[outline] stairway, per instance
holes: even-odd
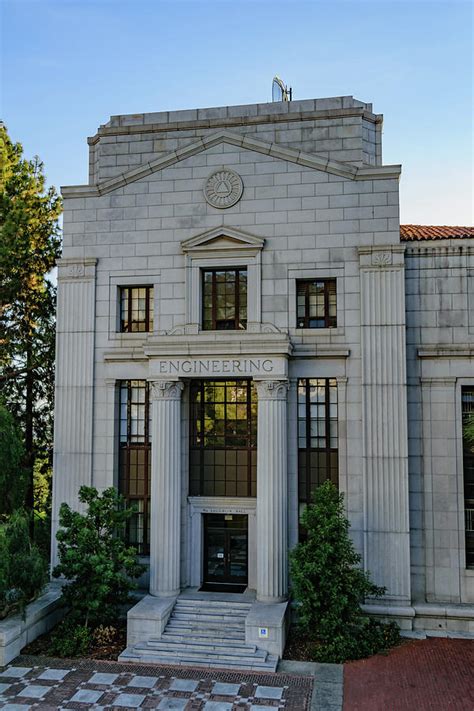
[[[275,672],[279,658],[260,648],[245,643],[245,620],[252,604],[248,602],[183,597],[179,596],[161,638],[154,638],[127,648],[120,656],[119,661],[144,663],[171,664],[216,668],[232,668]]]

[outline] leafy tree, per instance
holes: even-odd
[[[314,660],[329,662],[342,662],[347,659],[363,657],[381,650],[398,641],[398,628],[394,625],[382,625],[371,620],[362,611],[360,606],[367,597],[381,597],[386,590],[372,583],[368,574],[360,568],[361,556],[355,551],[348,532],[350,525],[344,514],[343,496],[329,480],[313,493],[313,503],[307,506],[302,517],[302,523],[307,535],[306,540],[300,542],[291,554],[290,567],[294,596],[299,604],[298,615],[300,625],[310,638]]]
[[[26,604],[39,595],[48,579],[48,564],[36,545],[31,543],[29,535],[28,518],[25,514],[16,510],[10,517],[7,523],[0,526],[0,618],[17,609],[24,610]]]
[[[60,253],[60,241],[58,220],[61,210],[61,201],[53,186],[46,190],[43,163],[36,157],[32,160],[24,159],[22,145],[11,141],[4,126],[0,124],[0,232],[0,387],[9,408],[21,425],[25,449],[25,465],[28,472],[28,484],[27,506],[33,509],[33,466],[37,454],[50,455],[52,439],[52,408],[54,383],[55,289],[48,277]]]
[[[0,400],[0,515],[6,516],[23,505],[26,487],[26,479],[23,467],[24,449],[20,434],[13,417],[4,404]]]
[[[132,578],[138,578],[144,571],[144,566],[138,564],[135,549],[125,545],[122,536],[127,520],[134,511],[125,508],[123,499],[112,486],[100,493],[93,487],[82,486],[79,491],[79,501],[88,507],[84,514],[74,511],[64,502],[60,508],[60,529],[57,534],[59,561],[53,572],[54,577],[64,576],[68,582],[63,588],[62,595],[64,603],[70,608],[69,621],[86,628],[117,621],[121,605],[128,601],[130,591],[137,587]]]
[[[474,451],[474,412],[468,415],[464,424],[463,431],[464,438],[469,447]]]

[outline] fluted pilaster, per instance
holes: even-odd
[[[287,523],[288,503],[287,480],[287,400],[288,382],[284,380],[260,381],[256,383],[258,396],[258,443],[257,466],[257,599],[262,602],[280,602],[286,599],[288,583],[287,562]]]
[[[178,595],[180,588],[180,521],[181,467],[180,457],[181,447],[181,395],[183,388],[183,382],[156,381],[151,383],[152,415],[151,505],[150,542],[150,594],[158,596],[169,596]]]
[[[56,535],[59,525],[59,508],[64,501],[77,510],[81,507],[77,498],[80,485],[92,485],[93,428],[95,316],[95,297],[96,259],[59,259],[58,264],[58,290],[57,309],[54,456],[51,557],[53,566],[57,563],[57,550]]]
[[[410,601],[410,579],[407,405],[404,267],[403,246],[383,248],[364,248],[360,250],[363,420],[365,564],[377,583],[387,588],[386,598],[405,603]]]

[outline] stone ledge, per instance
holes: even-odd
[[[61,583],[49,583],[44,594],[27,606],[24,619],[20,613],[0,621],[0,666],[6,665],[19,654],[23,647],[33,641],[39,636],[49,631],[64,616],[64,608],[60,606],[61,588]]]
[[[439,345],[428,345],[418,349],[417,354],[420,359],[452,358],[474,358],[474,345],[466,344],[458,344],[454,345],[444,344]]]
[[[268,604],[256,601],[252,605],[245,622],[245,643],[254,645],[280,657],[283,653],[285,647],[289,621],[289,603],[287,602]],[[266,628],[268,636],[264,638],[259,637],[259,628]]]
[[[449,604],[419,603],[411,606],[381,605],[363,605],[362,609],[369,615],[388,621],[392,619],[398,623],[403,632],[417,631],[426,632],[436,631],[443,634],[449,632],[474,633],[474,605],[466,604],[455,605]]]
[[[152,637],[155,638],[160,638],[175,604],[177,597],[162,598],[146,595],[133,607],[127,612],[127,647],[130,647],[139,642],[145,642]]]

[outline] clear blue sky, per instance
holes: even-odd
[[[38,154],[44,161],[49,182],[57,186],[87,182],[87,138],[113,114],[271,101],[271,79],[276,72],[292,85],[296,99],[352,94],[360,100],[373,102],[375,111],[384,114],[384,163],[402,163],[401,222],[472,225],[472,132],[473,98],[472,69],[473,3],[462,0],[412,2],[384,0],[315,0],[311,2],[267,0],[180,1],[142,0],[2,0],[2,115],[14,140],[22,141],[27,156]]]

